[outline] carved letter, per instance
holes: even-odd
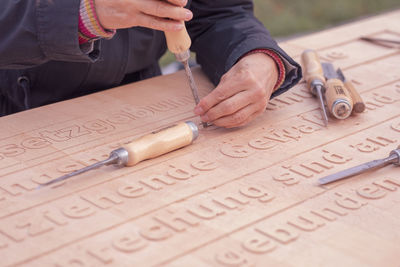
[[[130,233],[125,234],[127,235],[117,237],[113,239],[112,246],[119,251],[126,253],[131,253],[145,248],[148,244],[149,243],[136,234]]]
[[[386,194],[387,193],[375,185],[365,185],[358,189],[357,190],[358,195],[359,195],[362,197],[369,199],[376,199],[383,198]]]

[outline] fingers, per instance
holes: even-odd
[[[265,108],[261,109],[255,104],[252,104],[247,106],[233,114],[223,117],[220,118],[212,122],[215,125],[221,127],[228,128],[239,127],[245,125],[251,121],[265,110]]]
[[[168,2],[174,5],[180,6],[182,7],[186,6],[187,2],[187,0],[167,0]]]
[[[157,17],[144,14],[138,14],[136,18],[137,22],[137,26],[140,26],[149,28],[162,31],[177,31],[183,29],[184,25],[180,22],[175,20],[165,19]]]
[[[216,105],[245,90],[243,87],[239,86],[230,86],[229,87],[230,83],[225,83],[224,80],[225,78],[223,77],[220,84],[213,91],[203,98],[201,100],[194,110],[195,114],[199,115],[201,116],[205,114],[212,108]],[[228,102],[229,103],[224,103],[228,106],[231,105],[235,105]],[[243,103],[241,107],[245,106],[244,105]]]
[[[171,0],[168,2],[157,0],[147,0],[142,2],[141,12],[145,14],[163,19],[169,19],[179,21],[187,21],[192,19],[193,15],[191,11],[182,7],[183,1],[179,0]]]

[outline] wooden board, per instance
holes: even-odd
[[[367,161],[385,157],[400,144],[400,50],[359,41],[360,36],[400,39],[400,10],[285,42],[281,44],[297,61],[304,48],[315,48],[323,60],[342,68],[345,74],[356,86],[367,104],[366,112],[341,121],[332,119],[328,128],[323,127],[317,100],[310,95],[304,83],[272,100],[266,112],[245,128],[229,130],[212,127],[200,130],[200,135],[193,145],[132,167],[120,169],[109,166],[76,177],[56,186],[36,189],[38,185],[56,177],[106,158],[110,151],[136,137],[179,121],[191,120],[201,123],[193,114],[194,103],[183,72],[147,80],[95,94],[0,118],[0,265],[41,266],[365,266],[399,266],[398,255],[400,249],[400,169],[391,166],[323,187],[317,184],[318,178]],[[213,87],[198,68],[194,75],[203,96]]]

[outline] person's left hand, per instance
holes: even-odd
[[[242,126],[248,123],[265,110],[273,90],[278,78],[278,69],[274,60],[268,55],[261,53],[254,53],[246,56],[239,60],[228,72],[223,75],[219,84],[213,91],[202,99],[194,110],[195,114],[201,116],[202,122],[208,122],[221,127],[230,128]]]

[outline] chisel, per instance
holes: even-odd
[[[198,136],[198,129],[195,123],[189,121],[183,122],[177,124],[143,136],[118,149],[114,150],[110,153],[109,158],[86,167],[75,171],[40,185],[38,188],[56,183],[77,175],[100,167],[105,165],[128,166],[132,166],[144,160],[154,158],[161,155],[175,150],[191,144]]]
[[[303,73],[308,86],[311,92],[314,96],[318,97],[324,121],[327,127],[328,121],[327,112],[325,106],[324,96],[325,92],[325,80],[323,72],[319,58],[317,53],[313,50],[306,50],[302,53],[301,57],[303,69]]]
[[[323,185],[344,179],[353,176],[366,172],[366,171],[383,167],[389,164],[393,164],[399,166],[400,166],[400,146],[396,149],[392,150],[387,158],[376,160],[371,161],[351,168],[342,171],[319,179],[319,184]]]
[[[174,54],[177,60],[183,64],[185,71],[186,75],[188,78],[189,83],[196,105],[200,102],[198,94],[198,90],[193,77],[189,64],[190,52],[191,40],[189,35],[186,29],[184,22],[181,22],[184,26],[182,30],[173,32],[172,31],[168,32],[164,32],[165,34],[168,49]],[[207,122],[203,122],[202,124],[204,128],[208,126]]]
[[[362,99],[360,95],[354,86],[352,82],[347,80],[344,75],[340,68],[338,70],[337,68],[337,73],[340,79],[344,84],[344,85],[348,90],[350,94],[353,101],[353,112],[358,113],[363,113],[366,107],[365,104]]]
[[[325,95],[327,103],[328,109],[333,116],[338,119],[345,119],[350,116],[353,108],[353,101],[349,92],[346,88],[343,83],[339,78],[332,63],[322,63],[323,70],[326,80],[326,91]]]

